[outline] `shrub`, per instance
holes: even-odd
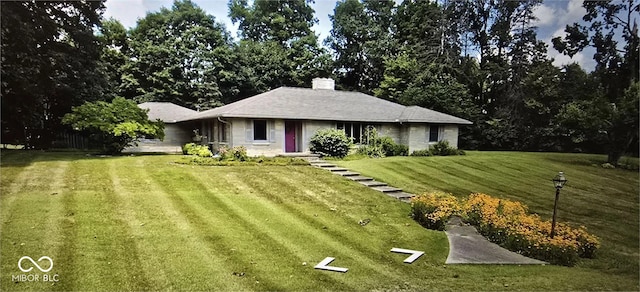
[[[239,162],[247,161],[248,159],[247,151],[246,147],[242,146],[238,146],[231,148],[230,148],[226,146],[223,146],[218,149],[219,160],[222,161],[241,161]]]
[[[335,129],[323,129],[325,130],[320,130],[313,135],[310,140],[310,152],[325,156],[336,157],[340,158],[344,157],[348,154],[351,143],[351,141],[343,131]]]
[[[401,156],[405,156],[408,155],[408,146],[397,144],[394,141],[391,137],[385,136],[379,137],[377,130],[373,127],[367,127],[363,135],[363,143],[365,144],[359,147],[357,153],[371,157]]]
[[[198,145],[194,143],[188,143],[184,145],[183,145],[182,149],[182,153],[185,155],[189,155],[189,152]]]
[[[456,197],[447,193],[433,192],[414,197],[411,200],[411,215],[413,219],[426,228],[438,230],[444,230],[446,224],[451,216],[460,213],[460,206]]]
[[[392,138],[387,136],[385,136],[378,138],[385,156],[407,156],[409,151],[408,146],[400,144],[395,143]]]
[[[370,157],[377,158],[386,156],[382,148],[368,145],[361,145],[361,146],[357,148],[356,154],[364,155]]]
[[[442,140],[433,145],[429,148],[429,152],[430,152],[432,156],[439,156],[460,155],[465,155],[464,151],[458,149],[450,146],[448,141],[446,140]]]
[[[210,150],[207,146],[203,145],[199,145],[194,143],[186,143],[182,148],[183,154],[189,155],[193,155],[201,157],[209,157],[213,156],[212,152]]]
[[[411,156],[432,156],[431,151],[430,153],[429,149],[425,149],[421,150],[416,150],[411,153]]]
[[[246,161],[248,158],[247,151],[246,147],[242,146],[236,146],[231,149],[231,154],[233,158],[233,160],[238,161]]]

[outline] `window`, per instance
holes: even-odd
[[[256,141],[266,141],[267,139],[267,121],[265,120],[254,120],[253,123],[253,140]]]
[[[440,129],[441,127],[437,125],[430,125],[429,130],[429,142],[438,142],[440,139]]]
[[[345,123],[339,122],[341,123],[337,123],[337,128],[338,130],[342,130],[345,132],[346,136],[352,138],[355,144],[356,143],[360,143],[362,131],[362,125],[359,123]]]

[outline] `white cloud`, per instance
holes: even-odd
[[[558,18],[555,14],[556,10],[546,5],[543,4],[538,6],[534,9],[533,14],[538,19],[534,21],[533,25],[540,27],[555,25]]]
[[[558,14],[559,18],[557,23],[563,26],[567,24],[571,24],[575,22],[582,22],[582,17],[586,14],[586,9],[582,6],[583,0],[571,0],[567,3],[567,7],[563,14]]]

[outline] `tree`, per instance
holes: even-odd
[[[100,70],[104,72],[107,79],[108,85],[105,95],[109,96],[104,100],[111,100],[116,96],[120,96],[124,93],[122,89],[124,70],[130,61],[128,56],[129,50],[129,41],[127,31],[119,21],[113,18],[107,20],[103,20],[98,37],[102,50],[99,64]]]
[[[47,148],[51,143],[55,134],[63,130],[60,120],[65,113],[69,112],[72,106],[81,104],[88,100],[99,100],[105,98],[103,94],[108,86],[105,76],[99,66],[100,46],[92,30],[100,25],[100,16],[104,7],[102,1],[45,2],[38,1],[1,2],[1,53],[2,57],[1,74],[2,86],[1,113],[2,137],[3,143],[24,144],[28,147]]]
[[[314,11],[309,4],[310,0],[254,0],[252,6],[248,5],[247,0],[230,0],[229,5],[229,15],[234,23],[239,22],[239,30],[244,39],[248,39],[256,41],[275,41],[284,47],[290,45],[291,42],[313,34],[311,27],[318,21],[314,17]]]
[[[139,138],[145,136],[156,137],[162,139],[164,136],[164,125],[161,120],[153,121],[149,120],[147,114],[148,110],[139,108],[135,102],[117,96],[111,103],[102,101],[88,102],[80,106],[73,107],[72,112],[65,115],[63,119],[63,123],[69,125],[75,130],[87,133],[91,139],[97,142],[102,146],[104,152],[110,154],[116,154],[122,152],[126,147],[136,145]]]
[[[234,67],[231,61],[231,41],[223,25],[216,22],[214,18],[189,0],[174,2],[171,10],[163,8],[158,12],[147,14],[130,33],[130,50],[128,54],[131,61],[123,70],[122,81],[122,94],[139,102],[152,101],[168,101],[187,107],[205,109],[221,105],[222,96],[236,96]]]
[[[325,40],[325,44],[331,48],[334,54],[335,71],[339,86],[349,90],[355,90],[363,92],[371,92],[378,87],[383,77],[385,59],[393,55],[397,50],[395,41],[391,35],[394,1],[372,1],[346,0],[337,2],[334,10],[334,14],[329,16],[333,24],[330,36]]]
[[[335,57],[334,65],[336,69],[338,77],[338,83],[346,89],[362,91],[366,90],[365,85],[365,80],[367,77],[367,73],[370,68],[367,63],[367,58],[364,46],[369,39],[368,34],[368,17],[365,13],[363,4],[358,0],[346,0],[337,2],[334,10],[334,14],[329,16],[332,22],[332,27],[331,34],[324,42],[333,50]]]
[[[264,84],[267,90],[283,85],[290,86],[308,86],[314,77],[328,77],[331,73],[330,58],[324,49],[319,46],[317,37],[310,28],[318,21],[312,16],[314,12],[307,0],[286,1],[282,0],[255,0],[251,6],[244,0],[230,0],[229,5],[229,15],[234,23],[239,23],[239,31],[243,38],[238,48],[241,59],[237,61],[252,67],[259,67],[270,71],[262,71],[265,75],[246,75],[240,79],[240,84]],[[261,57],[255,58],[245,54],[245,50],[250,48],[254,50],[262,50]],[[270,62],[273,58],[285,61],[273,64],[260,63],[264,61]],[[251,73],[251,70],[244,70],[244,74]],[[264,52],[265,49],[275,50],[272,52]],[[249,92],[258,90],[247,88]],[[248,93],[240,93],[241,96]],[[276,44],[280,48],[275,48]]]
[[[589,46],[595,47],[594,59],[597,63],[593,74],[601,90],[601,96],[596,97],[592,102],[600,112],[589,118],[589,122],[580,118],[586,113],[591,113],[591,109],[584,103],[574,103],[565,112],[568,117],[567,121],[583,120],[585,125],[575,124],[576,127],[592,126],[592,131],[604,131],[606,135],[605,143],[608,154],[607,161],[615,166],[623,153],[627,151],[632,142],[638,138],[638,123],[637,106],[628,101],[633,99],[628,94],[637,92],[635,85],[640,79],[639,60],[640,52],[640,41],[636,19],[637,14],[640,10],[640,2],[633,0],[624,1],[584,1],[583,6],[587,12],[582,19],[590,25],[584,25],[576,23],[565,28],[566,36],[553,38],[554,48],[560,52],[572,56]],[[635,117],[627,117],[627,113],[636,113]],[[618,45],[619,40],[623,42],[623,46]],[[598,121],[590,121],[597,117]]]

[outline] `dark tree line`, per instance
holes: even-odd
[[[221,23],[189,0],[178,0],[170,7],[148,14],[128,31],[116,19],[102,19],[103,3],[94,1],[58,2],[2,2],[2,143],[17,143],[46,148],[54,138],[51,134],[65,129],[60,122],[62,116],[86,101],[110,101],[119,96],[136,101],[168,101],[195,109],[207,109],[238,100],[281,86],[309,86],[313,77],[333,77],[339,89],[360,91],[407,105],[418,105],[470,119],[475,125],[462,128],[459,146],[469,149],[607,152],[611,163],[616,163],[622,154],[631,151],[637,154],[638,128],[638,15],[640,4],[637,0],[590,1],[583,4],[587,11],[583,23],[566,26],[567,37],[553,39],[554,49],[571,56],[588,46],[595,47],[596,69],[588,73],[576,63],[556,68],[546,54],[547,46],[537,38],[533,12],[541,0],[505,1],[501,0],[439,1],[404,0],[400,5],[391,0],[342,0],[337,2],[331,18],[333,28],[323,47],[311,27],[317,22],[309,0],[230,0],[228,6],[230,19],[239,25],[239,39],[235,40]]]

